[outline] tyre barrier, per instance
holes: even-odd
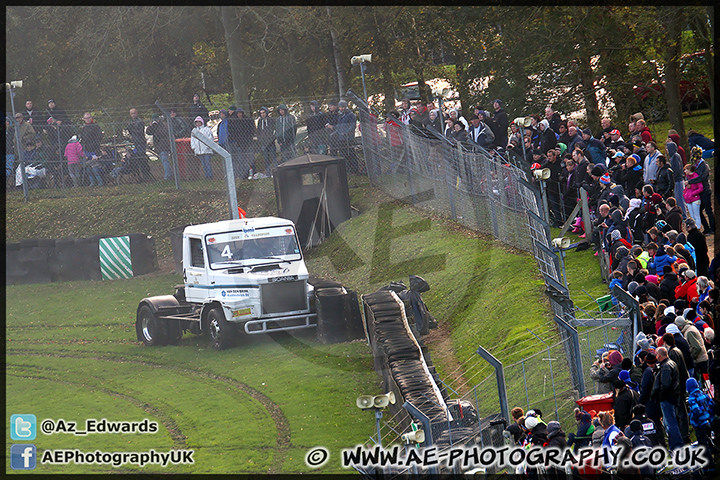
[[[447,423],[445,397],[438,386],[439,382],[437,374],[424,353],[424,345],[412,322],[408,322],[407,314],[408,306],[393,290],[381,289],[376,292],[362,296],[365,318],[364,326],[368,334],[368,341],[373,351],[375,369],[383,378],[385,387],[397,387],[398,400],[391,410],[399,411],[404,401],[409,401],[433,422]]]
[[[357,293],[346,289],[340,283],[329,280],[311,277],[308,282],[314,287],[315,293],[314,300],[318,317],[317,322],[317,337],[320,342],[326,344],[339,343],[361,339],[365,337],[362,324],[362,318],[359,307]]]
[[[102,280],[99,242],[104,238],[115,238],[107,235],[98,235],[88,238],[42,239],[32,239],[6,245],[6,285],[45,283],[84,280]],[[132,265],[132,275],[140,275],[157,270],[157,257],[153,238],[141,233],[129,234],[130,258]]]
[[[443,385],[431,361],[429,353],[419,334],[411,312],[410,302],[399,293],[390,289],[382,289],[374,293],[362,296],[364,316],[364,325],[373,354],[375,369],[383,378],[383,391],[393,391],[398,399],[395,405],[389,407],[393,416],[400,411],[405,401],[409,402],[430,419],[432,430],[431,434],[433,443],[441,449],[462,444],[476,444],[501,446],[503,425],[497,426],[492,422],[500,418],[500,413],[480,420],[474,404],[466,400],[448,399],[447,389]],[[410,420],[409,416],[400,416],[399,427],[402,431],[408,431]]]

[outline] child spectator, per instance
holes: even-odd
[[[620,270],[616,270],[612,272],[612,278],[608,285],[608,287],[611,293],[611,300],[613,305],[617,305],[618,301],[616,297],[612,295],[613,289],[616,285],[623,289],[623,282],[622,280],[624,275]]]
[[[694,429],[699,444],[704,445],[707,449],[705,457],[710,459],[710,468],[714,466],[712,456],[714,446],[710,437],[710,430],[711,422],[714,416],[714,405],[711,398],[700,390],[697,380],[694,378],[688,378],[686,382],[686,389],[688,393],[688,413],[690,422]]]
[[[85,156],[83,150],[82,145],[76,135],[73,135],[69,140],[67,145],[65,148],[65,156],[68,162],[68,168],[69,174],[73,182],[73,187],[78,187],[80,184],[82,164],[82,160]]]

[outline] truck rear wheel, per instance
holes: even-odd
[[[167,341],[167,337],[164,322],[158,319],[147,305],[143,305],[138,312],[136,323],[136,328],[139,333],[140,338],[146,346],[158,346],[165,345]]]
[[[229,346],[232,334],[230,326],[225,318],[224,313],[220,308],[216,307],[208,311],[207,320],[207,325],[211,346],[217,350],[223,350]]]

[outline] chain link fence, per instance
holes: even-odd
[[[26,117],[22,125],[12,120],[12,114],[6,114],[6,190],[11,195],[21,195],[29,190],[28,197],[68,197],[84,193],[87,187],[120,187],[122,191],[139,192],[160,188],[197,189],[222,191],[226,189],[226,170],[223,158],[211,151],[209,159],[197,155],[190,144],[194,118],[189,104],[156,104],[113,108],[95,107],[82,110],[53,111],[37,109],[31,125]],[[258,123],[258,110],[245,114],[251,124],[245,123],[238,142],[224,141],[225,135],[219,127],[221,120],[218,106],[209,106],[207,114],[202,114],[215,140],[233,156],[234,177],[244,180],[252,173],[255,179],[267,177],[278,164],[305,153],[317,153],[362,156],[358,144],[340,147],[328,139],[329,131],[322,130],[311,139],[308,135],[309,102],[314,98],[256,100],[257,105],[268,105],[270,123],[278,120],[277,105],[286,104],[289,112],[295,119],[294,142],[280,143],[274,130],[263,133]],[[84,154],[93,153],[96,158],[67,159],[66,149],[73,135],[78,139]],[[331,103],[337,105],[337,98],[315,98],[325,113]],[[91,114],[93,125],[99,127],[99,133],[85,127],[84,114]],[[130,109],[137,110],[137,120],[130,116]],[[25,179],[20,168],[21,159],[25,166]]]
[[[552,245],[550,227],[545,220],[542,193],[523,157],[486,150],[473,144],[451,141],[437,132],[408,127],[391,117],[384,119],[368,108],[360,98],[349,92],[351,98],[359,108],[363,149],[367,171],[371,183],[391,196],[433,213],[450,218],[474,230],[490,235],[508,245],[532,254],[544,281],[556,328],[542,338],[531,331],[538,344],[533,354],[503,367],[500,375],[491,374],[471,385],[442,385],[448,396],[447,404],[451,414],[431,423],[431,438],[448,445],[469,444],[499,446],[505,441],[502,432],[506,425],[508,408],[519,406],[541,410],[546,421],[555,419],[566,425],[573,425],[575,401],[584,396],[596,393],[596,383],[590,376],[590,366],[605,351],[614,349],[631,356],[639,319],[637,302],[626,292],[615,292],[618,298],[616,304],[609,298],[596,299],[590,296],[588,301],[575,306],[562,279],[559,250]],[[384,424],[383,442],[398,442],[402,433],[408,431],[412,417],[401,409]],[[496,389],[497,402],[486,394]],[[465,363],[477,363],[475,357]]]

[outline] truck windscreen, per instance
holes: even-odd
[[[239,231],[224,232],[216,234],[210,234],[205,236],[210,268],[215,269],[225,268],[229,265],[256,264],[260,261],[276,260],[283,261],[296,261],[302,258],[293,227],[288,226],[281,227],[251,228]]]

